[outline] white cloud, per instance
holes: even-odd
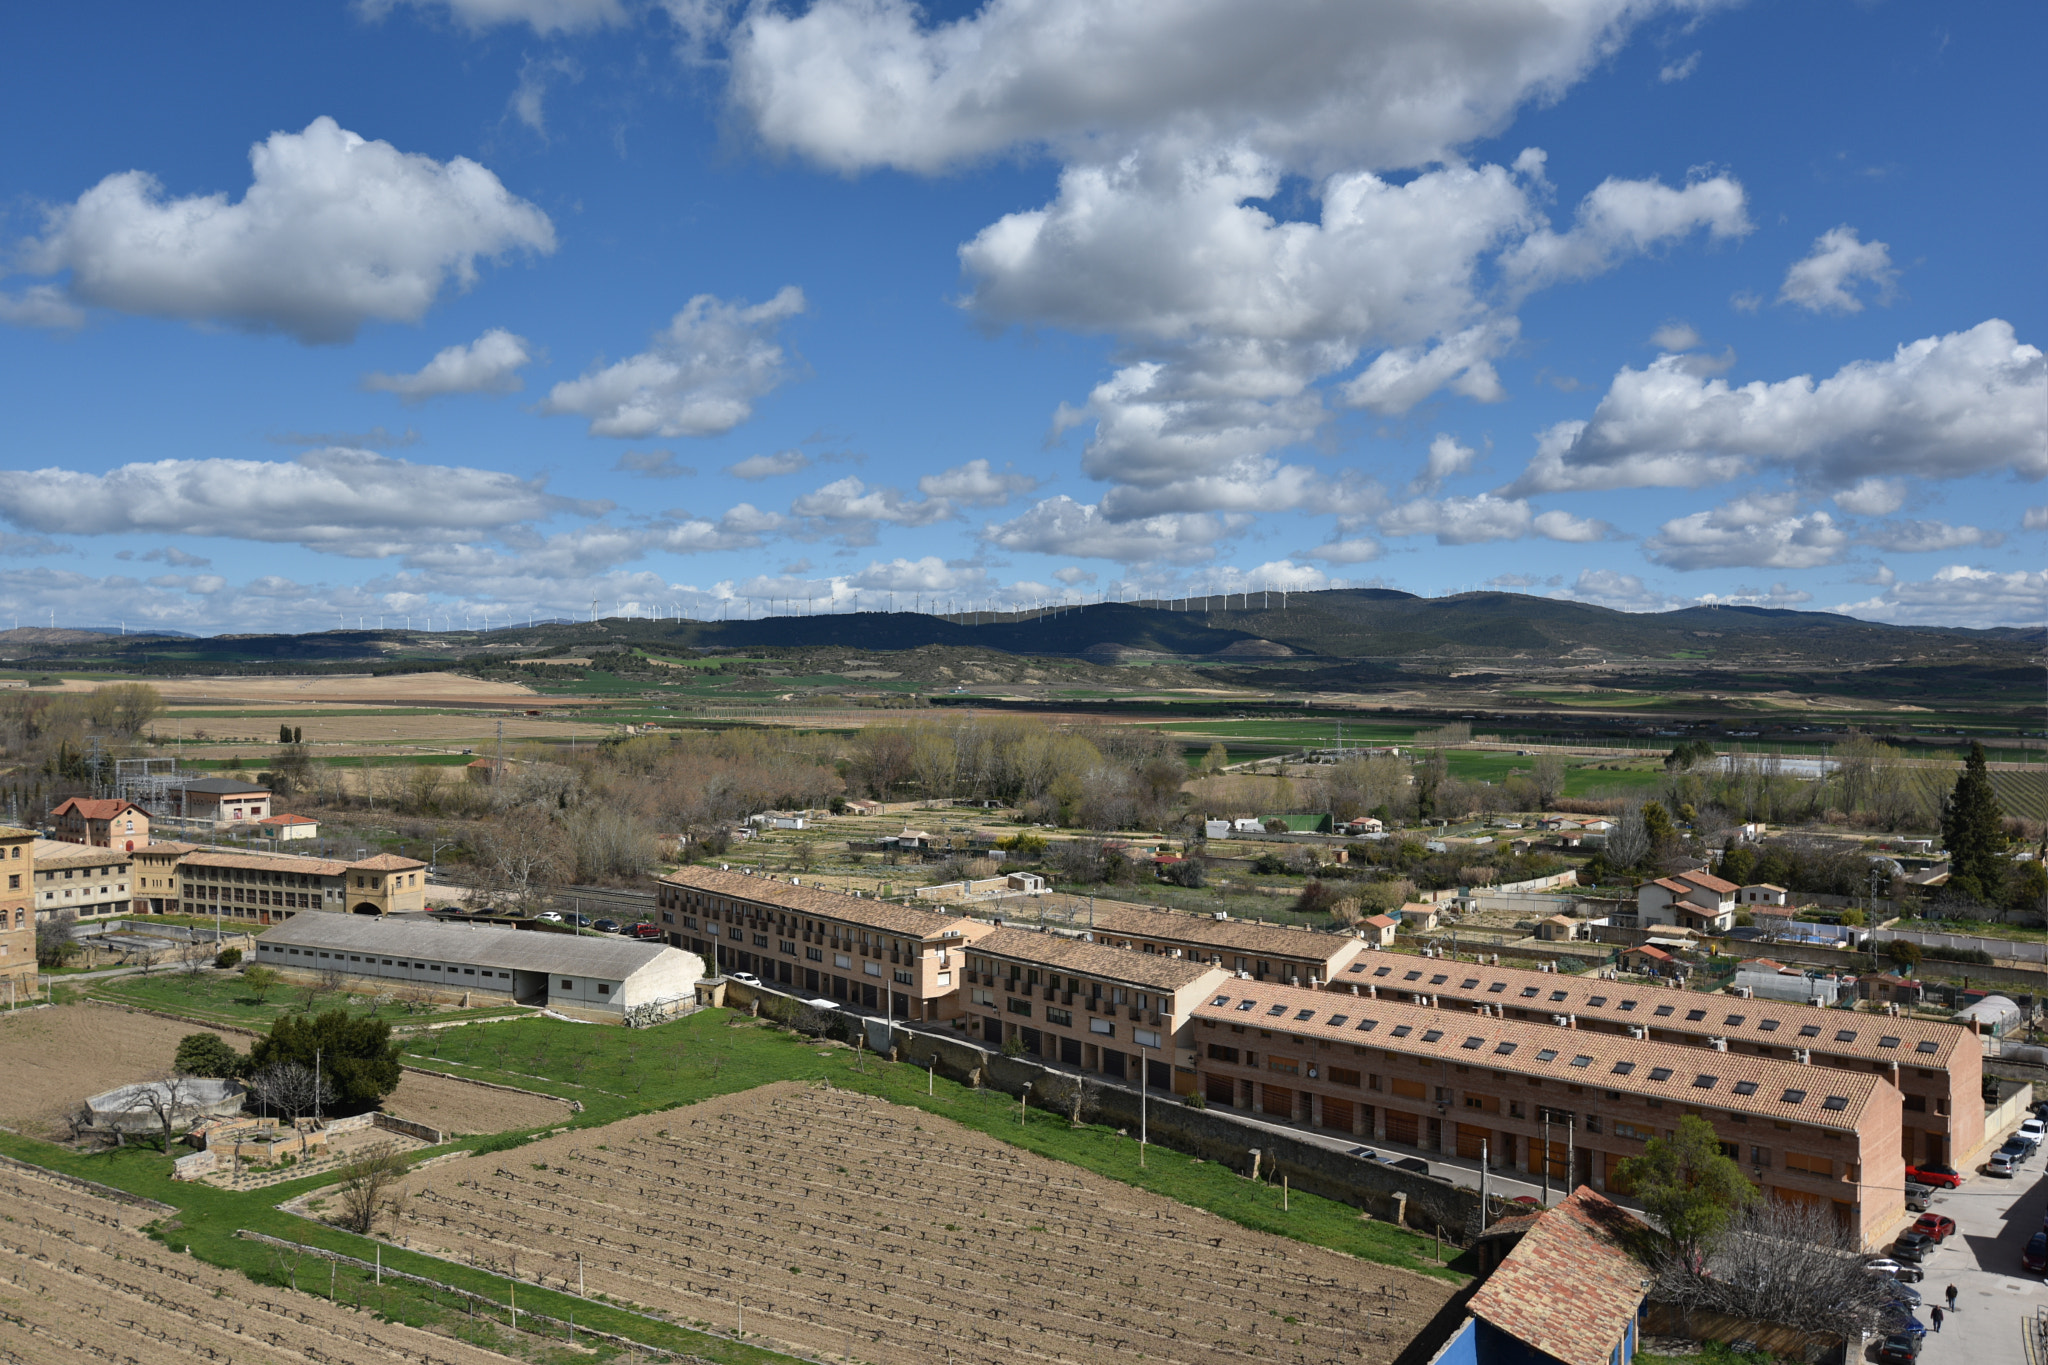
[[[1938,520],[1909,520],[1896,522],[1879,522],[1865,529],[1858,538],[1860,542],[1893,553],[1925,553],[1979,546],[1989,547],[2003,543],[2003,534],[1967,525],[1954,525]]]
[[[792,515],[817,523],[835,534],[852,533],[860,544],[872,538],[874,525],[882,523],[906,527],[921,527],[958,516],[951,504],[942,498],[911,499],[899,489],[867,486],[857,476],[846,476],[799,497],[791,505]]]
[[[174,568],[210,568],[213,562],[207,558],[191,554],[176,547],[163,547],[146,552],[139,556],[140,560],[162,562]]]
[[[1242,530],[1250,521],[1249,516],[1200,513],[1167,514],[1124,521],[1111,520],[1096,506],[1079,503],[1064,495],[1042,500],[1011,522],[990,524],[980,533],[986,542],[1004,550],[1083,558],[1104,558],[1126,562],[1155,561],[1186,564],[1210,559],[1217,542]]]
[[[1069,566],[1053,572],[1053,578],[1065,585],[1072,587],[1084,584],[1092,584],[1098,580],[1098,575],[1074,566]]]
[[[1675,353],[1695,349],[1701,345],[1702,339],[1697,331],[1687,323],[1673,321],[1665,324],[1652,334],[1651,343],[1662,351]]]
[[[994,470],[984,457],[919,479],[918,488],[927,496],[961,506],[989,507],[1002,505],[1014,497],[1034,491],[1043,481],[1033,476],[1012,471],[1007,465],[1001,473]]]
[[[508,104],[510,111],[534,133],[545,139],[547,135],[545,105],[549,83],[559,77],[574,83],[580,82],[583,72],[580,64],[565,55],[548,59],[526,58],[522,63],[518,82]]]
[[[985,569],[971,565],[951,565],[937,556],[924,556],[914,560],[899,558],[886,562],[873,562],[847,580],[851,586],[866,590],[909,591],[961,591],[989,586],[989,578]]]
[[[0,293],[0,323],[17,326],[40,327],[55,330],[75,330],[83,325],[86,319],[84,311],[65,297],[56,285],[42,284],[28,287],[18,294]]]
[[[356,0],[355,7],[365,19],[380,20],[402,5],[420,9],[445,9],[451,18],[474,32],[508,24],[524,24],[540,35],[581,31],[628,24],[631,20],[621,0]]]
[[[1879,303],[1890,302],[1898,272],[1892,267],[1886,242],[1862,242],[1856,229],[1843,224],[1817,238],[1809,255],[1790,266],[1778,296],[1780,302],[1791,302],[1814,312],[1856,313],[1864,306],[1852,287],[1862,281],[1877,287]]]
[[[1729,176],[1693,181],[1677,191],[1655,181],[1629,181],[1610,178],[1595,188],[1577,208],[1572,227],[1563,233],[1541,227],[1504,254],[1502,265],[1507,276],[1521,293],[1562,280],[1584,279],[1611,269],[1624,257],[1643,254],[1703,229],[1715,240],[1738,238],[1750,232],[1743,187]]]
[[[1681,82],[1689,78],[1698,68],[1702,55],[1700,51],[1694,51],[1679,61],[1668,63],[1661,67],[1659,73],[1659,81],[1667,84]]]
[[[1639,576],[1608,569],[1588,569],[1580,572],[1570,587],[1555,591],[1550,595],[1567,600],[1583,601],[1625,612],[1655,612],[1669,610],[1682,604],[1680,600],[1648,587]]]
[[[1777,609],[1788,609],[1813,600],[1813,595],[1805,590],[1795,589],[1783,582],[1777,582],[1767,590],[1740,588],[1728,594],[1705,593],[1694,600],[1698,605],[1730,605],[1763,607]]]
[[[1549,539],[1569,543],[1586,543],[1615,538],[1615,529],[1607,523],[1593,518],[1580,517],[1562,510],[1555,509],[1537,514],[1530,523],[1533,533]]]
[[[1850,544],[1850,536],[1822,510],[1800,515],[1793,495],[1752,495],[1711,510],[1694,513],[1666,522],[1644,548],[1654,563],[1681,570],[1741,567],[1784,569],[1808,569],[1835,562]]]
[[[710,295],[695,296],[654,339],[649,350],[553,387],[541,410],[553,414],[576,414],[590,419],[590,434],[624,438],[708,436],[727,432],[751,417],[754,403],[789,378],[790,360],[774,338],[781,324],[805,310],[804,294],[795,286],[787,286],[768,302],[754,305],[724,302]]]
[[[555,249],[554,228],[540,208],[511,194],[491,171],[463,157],[441,162],[360,137],[322,116],[300,133],[277,132],[250,150],[253,180],[239,203],[219,193],[167,200],[160,182],[141,170],[110,175],[72,204],[49,210],[42,235],[26,244],[22,262],[34,274],[70,273],[65,288],[70,301],[144,315],[219,322],[256,331],[283,331],[309,344],[347,341],[369,319],[418,322],[450,280],[465,290],[477,280],[477,260],[521,249],[545,254]]]
[[[1419,492],[1433,492],[1446,480],[1469,471],[1477,457],[1477,448],[1464,445],[1446,433],[1438,433],[1430,444],[1424,468],[1411,485],[1411,490]]]
[[[525,387],[518,371],[535,359],[526,339],[503,329],[490,329],[470,344],[450,346],[438,352],[428,364],[414,374],[369,373],[360,382],[365,390],[394,393],[410,405],[438,395],[470,393],[512,393]]]
[[[610,504],[574,500],[547,493],[543,482],[483,469],[415,464],[362,450],[330,448],[281,462],[224,459],[172,460],[125,465],[100,475],[58,468],[0,472],[0,504],[9,520],[30,530],[71,534],[156,533],[299,544],[334,553],[365,557],[404,553],[426,536],[463,540],[563,513],[596,516]]]
[[[1890,360],[1853,362],[1818,384],[1809,376],[1735,387],[1685,370],[1681,357],[1661,357],[1643,370],[1622,369],[1589,422],[1564,422],[1544,433],[1535,457],[1511,493],[1648,486],[1693,487],[1738,476],[1758,464],[1778,464],[1823,487],[1888,476],[1955,478],[2007,470],[2027,480],[2048,476],[2048,431],[2039,418],[2048,397],[2048,368],[2040,349],[2017,341],[2010,324],[1994,318],[1969,330],[1901,345]]]
[[[1903,479],[1864,478],[1850,487],[1834,495],[1834,502],[1845,511],[1856,515],[1885,516],[1897,511],[1904,504],[1907,490]]]
[[[811,467],[812,462],[808,456],[794,449],[787,449],[771,454],[759,454],[747,457],[725,468],[725,473],[744,480],[755,481],[796,473]]]
[[[666,450],[653,450],[642,452],[625,452],[614,464],[614,471],[631,473],[648,478],[662,479],[695,476],[696,468],[678,463],[673,452]]]
[[[1371,562],[1383,557],[1384,548],[1379,542],[1369,537],[1351,536],[1339,538],[1299,553],[1305,558],[1319,559],[1334,564],[1347,564]]]
[[[1381,533],[1395,537],[1433,535],[1439,545],[1460,545],[1520,539],[1532,534],[1565,542],[1582,543],[1608,538],[1613,530],[1606,523],[1556,510],[1535,515],[1526,501],[1504,499],[1489,493],[1474,497],[1422,498],[1395,507],[1378,518]]]
[[[2000,572],[1963,565],[1945,566],[1924,582],[1893,582],[1882,594],[1862,601],[1840,604],[1834,610],[1856,616],[1899,623],[1976,627],[2007,626],[2039,626],[2043,619],[2043,604],[2048,601],[2048,570]]]
[[[2048,505],[2027,508],[2023,517],[2023,529],[2030,531],[2048,529]]]
[[[1481,403],[1503,402],[1507,396],[1490,361],[1514,342],[1519,330],[1518,319],[1503,318],[1461,330],[1432,345],[1391,348],[1382,352],[1358,375],[1341,386],[1340,393],[1345,403],[1384,415],[1401,415],[1440,389],[1447,389]]]
[[[1231,142],[1314,169],[1333,159],[1395,167],[1440,160],[1459,144],[1499,129],[1524,101],[1556,98],[1623,40],[1634,23],[1666,6],[1615,0],[1565,0],[1540,6],[1493,0],[1450,6],[1415,0],[1373,5],[1247,6],[1215,0],[1104,4],[1083,0],[993,0],[965,18],[932,25],[910,0],[821,0],[800,12],[755,6],[732,35],[733,97],[765,140],[846,172],[882,165],[928,173],[1022,144],[1115,148],[1146,137]]]

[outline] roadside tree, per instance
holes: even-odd
[[[1659,1222],[1683,1265],[1698,1268],[1739,1211],[1757,1198],[1757,1192],[1737,1163],[1722,1152],[1713,1127],[1700,1117],[1682,1115],[1670,1137],[1650,1138],[1642,1154],[1623,1161],[1616,1171],[1618,1185]]]

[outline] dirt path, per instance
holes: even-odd
[[[440,1164],[412,1178],[404,1226],[412,1246],[574,1292],[580,1274],[587,1288],[731,1332],[743,1306],[749,1339],[830,1359],[959,1361],[959,1365],[1109,1365],[1130,1360],[1207,1365],[1258,1359],[1388,1364],[1453,1293],[1429,1278],[1245,1229],[1213,1215],[1011,1147],[939,1117],[848,1092],[781,1083],[496,1154]]]

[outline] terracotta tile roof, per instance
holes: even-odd
[[[38,839],[31,854],[38,870],[49,867],[78,867],[93,866],[124,867],[130,863],[132,857],[128,853],[99,846]]]
[[[1636,954],[1653,958],[1662,961],[1672,961],[1670,954],[1658,948],[1643,944],[1623,950],[1623,955]]]
[[[1220,981],[1231,980],[1225,970],[1200,961],[1088,943],[1054,934],[1014,928],[997,929],[973,943],[967,951],[1171,992],[1211,976]]]
[[[1215,950],[1325,963],[1356,953],[1357,940],[1347,935],[1317,933],[1289,926],[1262,924],[1236,918],[1225,920],[1136,903],[1095,901],[1091,926],[1084,898],[1060,895],[1035,898],[1041,914],[1068,909],[1075,911],[1074,929],[1091,929],[1099,942],[1109,935],[1201,946]]]
[[[887,933],[926,939],[940,938],[952,930],[965,939],[974,939],[990,927],[962,917],[866,897],[854,897],[812,886],[790,883],[774,878],[690,865],[664,876],[659,881],[681,888],[817,916]]]
[[[133,803],[122,799],[91,799],[74,797],[66,800],[49,813],[53,817],[74,813],[86,819],[110,820],[129,810],[147,813]]]
[[[1725,895],[1730,895],[1740,890],[1736,885],[1706,872],[1696,870],[1679,874],[1681,879],[1702,888]]]
[[[1680,991],[1589,977],[1375,954],[1340,973],[1340,982],[1376,986],[1383,996],[1389,991],[1436,994],[1447,1004],[1487,1002],[1535,1012],[1544,1020],[1557,1013],[1614,1025],[1637,1024],[1699,1038],[1717,1036],[1752,1044],[1810,1048],[1818,1061],[1824,1054],[1903,1063],[1909,1057],[1916,1066],[1945,1066],[1957,1045],[1978,1046],[1967,1030],[1946,1022],[1876,1017],[1800,1004]],[[1918,1051],[1922,1042],[1935,1044],[1931,1052]]]
[[[386,853],[348,863],[347,867],[352,870],[369,871],[407,871],[426,867],[426,864],[418,860]]]
[[[318,822],[309,817],[305,817],[293,814],[280,814],[267,817],[256,823],[262,825],[288,826],[317,824]]]
[[[178,857],[197,851],[204,846],[168,840],[156,840],[135,851],[136,856],[151,855]]]
[[[1539,1219],[1468,1302],[1468,1312],[1566,1365],[1608,1365],[1647,1293],[1654,1272],[1640,1256],[1653,1234],[1646,1225],[1588,1187],[1582,1188]]]
[[[1775,892],[1782,894],[1789,894],[1784,887],[1766,883],[1759,883],[1746,886],[1740,889],[1747,890],[1759,890]]]
[[[338,877],[345,873],[350,864],[334,860],[293,857],[276,857],[203,851],[188,854],[181,862],[181,868],[217,868],[270,871],[301,875]]]
[[[1602,1088],[1672,1102],[1761,1115],[1829,1129],[1853,1130],[1879,1090],[1896,1094],[1883,1076],[1692,1046],[1476,1014],[1464,1008],[1440,1008],[1228,978],[1191,1012],[1195,1018],[1257,1027],[1297,1038],[1366,1046],[1436,1061],[1482,1065],[1492,1070]]]
[[[1695,888],[1686,883],[1672,878],[1659,878],[1650,884],[1666,889],[1676,895],[1685,895]]]
[[[1379,928],[1398,928],[1399,921],[1388,914],[1378,914],[1369,918],[1364,922]]]

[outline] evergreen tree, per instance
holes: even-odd
[[[1996,895],[2002,884],[2003,814],[1988,774],[1985,753],[1981,743],[1973,741],[1965,767],[1953,790],[1943,803],[1941,829],[1950,860],[1949,890],[1981,900]]]

